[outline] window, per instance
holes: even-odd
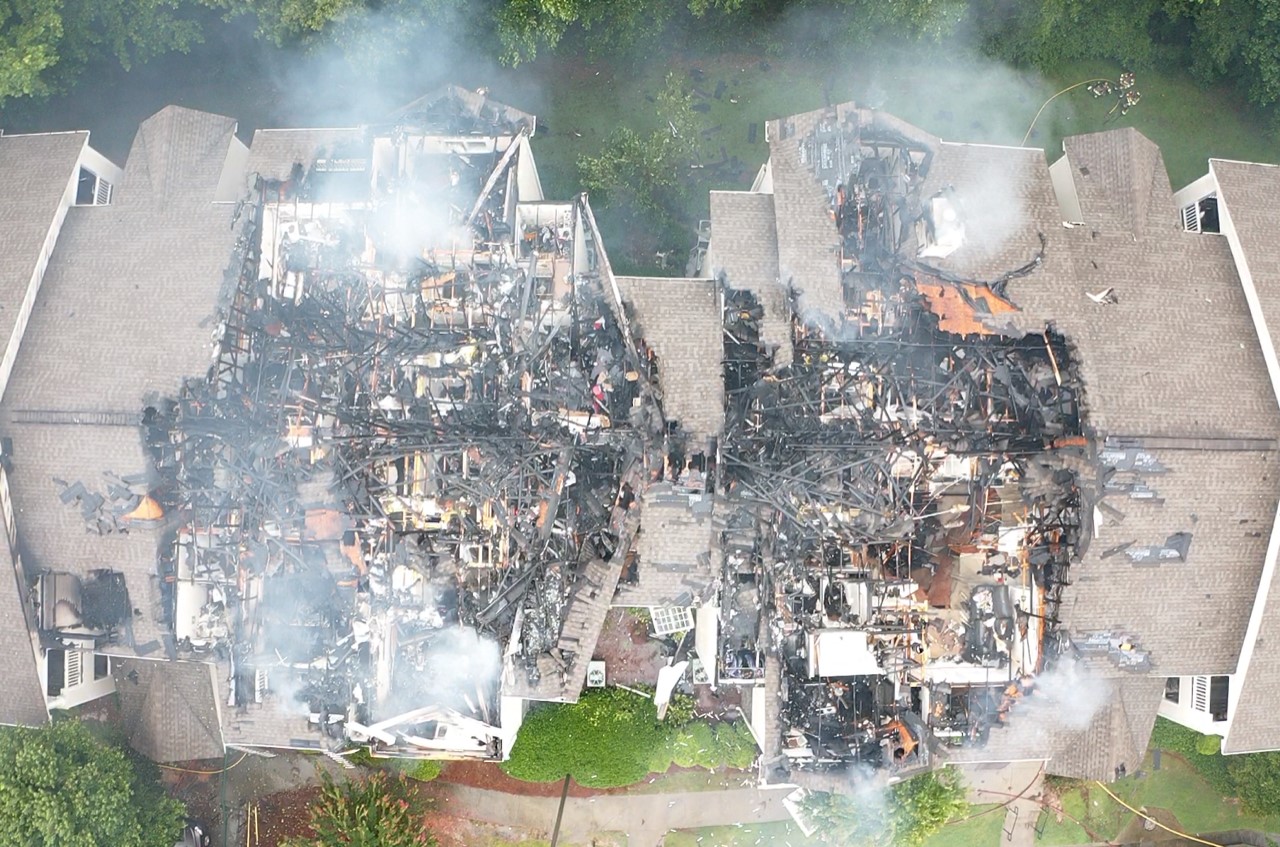
[[[1218,202],[1216,196],[1211,195],[1201,199],[1195,203],[1182,207],[1182,222],[1185,231],[1197,233],[1212,233],[1217,234],[1221,232],[1219,219]]]
[[[1229,698],[1229,676],[1215,676],[1210,679],[1209,692],[1209,713],[1215,722],[1227,721]]]
[[[66,652],[61,649],[50,649],[46,655],[46,662],[47,682],[46,693],[48,697],[55,697],[61,694],[66,682],[65,676],[66,668]]]
[[[100,654],[94,654],[94,680],[100,680],[106,678],[110,672],[110,663],[109,656]]]
[[[1171,677],[1166,680],[1164,698],[1167,701],[1175,704],[1179,702],[1180,694],[1180,677]]]
[[[112,184],[86,168],[80,168],[75,205],[107,205],[111,202]]]

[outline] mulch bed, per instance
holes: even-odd
[[[515,779],[502,772],[497,764],[484,762],[456,761],[447,763],[444,767],[439,781],[522,796],[559,797],[562,790],[562,782],[544,783],[532,783]],[[571,781],[569,794],[573,797],[588,797],[626,793],[626,787],[603,789],[586,788]]]
[[[263,797],[257,804],[257,826],[255,832],[251,822],[249,826],[250,844],[256,847],[276,847],[287,837],[305,837],[312,834],[309,825],[310,807],[316,800],[321,790],[318,786],[273,793]]]

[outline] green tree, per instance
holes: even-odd
[[[200,25],[190,17],[191,5],[180,0],[0,0],[0,105],[8,98],[47,95],[66,85],[89,62],[102,57],[113,57],[126,68],[172,50],[186,50],[201,37]]]
[[[920,775],[886,788],[868,783],[857,785],[853,796],[815,792],[808,793],[801,804],[802,812],[818,827],[818,834],[826,843],[840,847],[918,847],[951,819],[968,808],[962,784],[953,771],[943,770]]]
[[[42,729],[7,728],[0,733],[0,843],[33,847],[93,847],[110,844],[114,847],[171,847],[181,832],[184,810],[180,803],[164,796],[159,787],[124,751],[98,741],[80,721],[64,720]]]
[[[1193,75],[1202,81],[1213,82],[1223,79],[1231,80],[1254,105],[1268,107],[1280,102],[1280,0],[1167,0],[1166,11],[1174,18],[1190,22],[1192,29],[1188,54]]]
[[[365,0],[203,0],[208,6],[224,10],[228,16],[250,15],[257,19],[257,35],[279,44],[316,35],[349,16],[362,10],[367,6]]]
[[[1128,67],[1148,67],[1156,60],[1157,46],[1150,33],[1153,17],[1161,11],[1161,0],[1045,0],[1033,3],[1011,2],[1007,0],[974,0],[972,16],[984,26],[984,50],[1000,58],[1044,69],[1053,69],[1067,62],[1095,59],[1119,62]]]
[[[881,0],[839,0],[838,4],[856,33],[885,34],[939,41],[952,34],[968,10],[969,0],[896,0],[892,3]]]
[[[623,257],[630,265],[644,265],[657,249],[682,250],[690,246],[691,236],[683,222],[688,199],[688,165],[697,145],[697,125],[691,97],[675,74],[669,74],[663,88],[655,98],[658,129],[643,134],[627,126],[619,127],[609,134],[599,154],[581,157],[578,162],[580,182],[591,195],[607,240],[620,246]]]
[[[422,815],[413,809],[414,798],[403,775],[392,777],[384,772],[378,772],[364,779],[354,780],[338,785],[328,774],[324,775],[319,799],[311,810],[311,837],[287,839],[284,847],[438,847],[438,841],[425,827]]]
[[[62,18],[59,12],[60,4],[54,0],[0,0],[0,103],[11,97],[40,95],[49,91],[48,71],[59,61],[58,45],[62,37]]]

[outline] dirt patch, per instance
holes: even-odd
[[[309,826],[310,808],[319,795],[320,789],[314,786],[273,793],[266,796],[249,808],[245,825],[247,829],[246,842],[254,847],[277,847],[284,839],[292,837],[305,837],[312,834]]]
[[[458,761],[446,764],[438,781],[522,796],[557,797],[561,795],[562,783],[535,783],[518,780],[503,773],[497,763]],[[597,789],[587,788],[570,781],[570,797],[588,797],[624,793],[626,788]]]
[[[592,658],[606,661],[606,675],[609,685],[652,685],[656,682],[658,670],[667,663],[660,642],[649,637],[648,621],[627,608],[613,608],[608,613]]]

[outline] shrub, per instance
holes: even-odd
[[[283,847],[349,847],[354,844],[363,847],[438,847],[438,841],[424,827],[421,815],[413,810],[412,798],[403,776],[392,777],[379,770],[365,779],[358,779],[339,785],[325,772],[319,801],[311,809],[312,837],[286,839]]]
[[[744,721],[719,723],[716,727],[715,732],[718,762],[733,768],[742,769],[750,768],[755,761],[759,751],[755,740]]]
[[[410,778],[424,782],[431,781],[439,777],[442,771],[442,763],[437,760],[426,759],[418,761],[409,773]]]
[[[617,688],[587,690],[577,704],[553,704],[537,708],[526,716],[508,760],[501,765],[504,772],[518,779],[535,782],[551,782],[570,774],[580,785],[591,787],[612,787],[635,783],[649,773],[655,750],[667,748],[669,725],[658,722],[655,708],[651,700]]]
[[[690,697],[674,697],[664,722],[659,722],[652,701],[618,688],[588,689],[577,704],[555,704],[536,708],[525,719],[503,769],[510,776],[530,782],[554,782],[570,774],[579,784],[590,787],[613,787],[636,783],[652,772],[664,772],[671,766],[714,768],[724,764],[748,768],[755,758],[755,743],[743,724],[720,724],[714,727],[706,721],[692,719],[693,703]]]
[[[1244,810],[1256,815],[1280,815],[1280,753],[1267,752],[1233,756],[1228,759],[1228,767]]]
[[[699,721],[685,726],[677,730],[672,748],[672,759],[677,766],[687,768],[698,767],[713,768],[719,763],[717,746],[714,731],[710,725],[705,722]]]
[[[856,796],[810,792],[801,802],[802,813],[817,827],[824,842],[842,847],[917,847],[941,829],[946,822],[968,808],[963,785],[952,770],[929,772],[886,788],[870,782],[855,787]]]
[[[1203,735],[1196,741],[1196,753],[1203,756],[1214,756],[1221,753],[1221,747],[1222,737],[1215,735]]]

